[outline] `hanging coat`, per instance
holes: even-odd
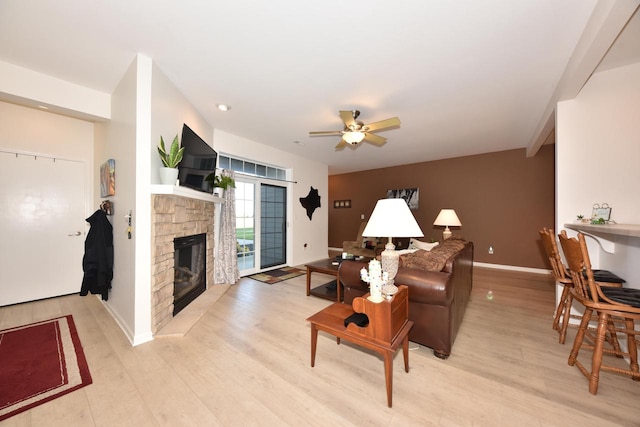
[[[108,300],[108,292],[111,287],[111,283],[113,276],[113,262],[114,258],[113,239],[113,228],[106,215],[102,210],[98,210],[86,220],[90,225],[90,229],[85,242],[85,252],[83,258],[83,267],[84,275],[81,288],[80,295],[85,297],[89,292],[92,294],[100,294],[104,301]]]

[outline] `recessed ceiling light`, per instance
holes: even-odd
[[[225,104],[217,104],[217,108],[222,111],[228,111],[232,108],[231,107]]]

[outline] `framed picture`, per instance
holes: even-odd
[[[101,165],[100,170],[100,193],[101,197],[115,196],[115,159],[110,159]]]
[[[611,213],[611,209],[606,202],[601,205],[597,204],[596,203],[593,207],[592,214],[592,220],[597,220],[602,219],[605,221],[609,221],[610,219]]]
[[[387,198],[400,198],[404,199],[411,210],[416,210],[419,206],[419,188],[410,188],[406,189],[388,190],[387,193]]]
[[[334,208],[350,208],[351,206],[351,200],[335,200],[334,203]]]

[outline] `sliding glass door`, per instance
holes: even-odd
[[[258,179],[236,177],[236,230],[238,267],[242,276],[249,275],[268,268],[286,264],[286,259],[287,187],[263,183]]]
[[[255,250],[256,246],[255,229],[256,224],[255,213],[255,192],[256,184],[249,182],[244,182],[236,179],[235,197],[236,209],[236,231],[237,245],[236,243],[238,267],[241,275],[250,274],[256,271],[256,263]]]
[[[261,209],[260,258],[260,263],[261,269],[286,264],[286,188],[284,187],[267,184],[261,184],[260,205]]]

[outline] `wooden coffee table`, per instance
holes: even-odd
[[[309,263],[305,265],[307,269],[306,284],[306,294],[307,296],[311,295],[340,302],[342,297],[341,292],[341,288],[339,274],[339,265],[334,265],[335,259],[329,258]],[[315,272],[336,276],[336,286],[335,293],[331,290],[327,288],[327,283],[311,290],[311,275],[314,271]]]

